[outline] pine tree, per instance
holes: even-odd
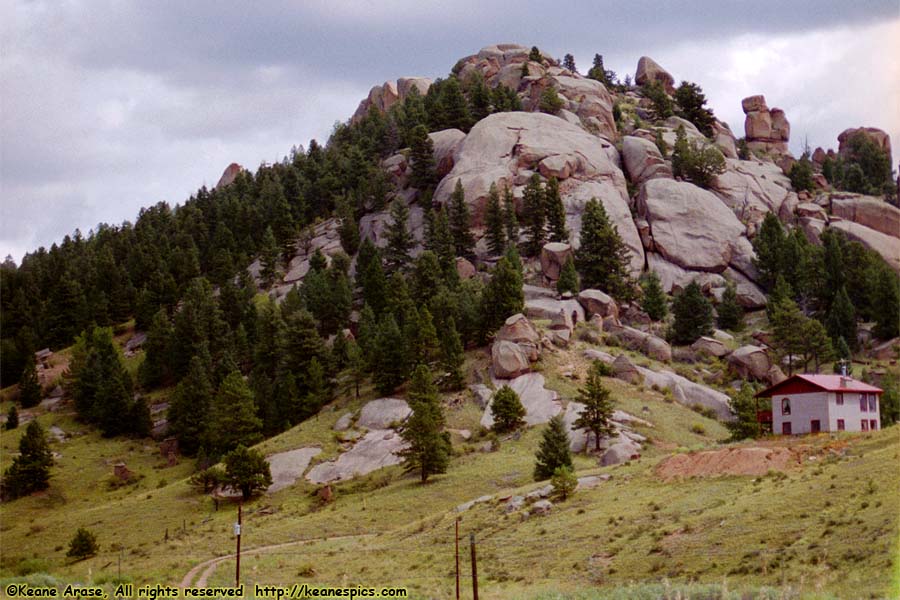
[[[468,132],[473,120],[468,109],[468,103],[462,92],[458,79],[455,77],[450,77],[445,81],[441,87],[441,104],[442,104],[445,128],[454,128],[462,130],[464,132]]]
[[[589,370],[585,384],[578,392],[577,401],[583,403],[585,407],[573,424],[574,428],[586,429],[594,434],[596,443],[595,450],[600,451],[601,438],[610,436],[616,431],[612,424],[613,407],[610,397],[610,391],[602,384],[602,363],[595,361]]]
[[[12,465],[4,472],[2,483],[2,497],[14,499],[49,488],[50,468],[53,464],[52,454],[43,429],[37,420],[32,420],[27,426],[25,434],[19,440],[19,456],[13,459]]]
[[[416,258],[411,281],[412,295],[415,301],[421,305],[426,305],[430,303],[431,299],[438,291],[443,282],[443,269],[435,253],[430,250],[426,250]]]
[[[243,501],[249,500],[254,494],[263,492],[271,486],[273,481],[269,464],[261,452],[254,449],[249,449],[240,443],[236,448],[222,457],[225,468],[224,483],[231,488],[241,492]]]
[[[474,249],[475,243],[471,228],[470,217],[461,180],[457,180],[448,208],[448,217],[450,229],[453,238],[456,255],[470,258],[474,256]]]
[[[405,202],[401,199],[397,199],[392,203],[390,213],[392,223],[388,226],[387,237],[388,243],[385,253],[385,258],[388,270],[392,272],[404,269],[410,261],[410,251],[414,245],[414,239],[408,229],[409,210]]]
[[[465,361],[464,349],[456,327],[454,318],[451,316],[446,319],[446,324],[441,332],[440,339],[441,354],[440,359],[440,367],[443,373],[442,384],[443,389],[455,391],[463,388],[465,381],[465,376],[463,372]]]
[[[856,315],[855,310],[850,300],[845,287],[842,284],[835,296],[834,300],[828,313],[827,322],[828,332],[834,342],[841,336],[853,350],[857,345],[857,334]]]
[[[200,356],[193,356],[187,374],[179,383],[172,397],[167,415],[170,433],[178,439],[180,452],[188,456],[193,456],[199,449],[205,433],[210,404],[213,398],[213,388],[208,375],[210,365]]]
[[[881,339],[891,339],[900,335],[900,281],[894,273],[888,268],[883,266],[878,270],[875,280],[873,295],[873,305],[879,307],[874,316],[876,323],[874,334]]]
[[[529,55],[528,59],[529,61],[541,63],[544,60],[541,53],[537,46],[532,46]]]
[[[448,273],[451,269],[455,271],[456,250],[446,210],[437,211],[431,210],[427,221],[426,240],[425,247],[436,255],[444,273]]]
[[[542,92],[540,97],[539,106],[540,111],[547,114],[555,115],[564,107],[564,102],[553,85],[548,85]]]
[[[731,434],[731,440],[736,441],[756,437],[759,430],[759,425],[757,419],[757,405],[754,396],[754,390],[750,384],[744,381],[739,392],[730,397],[729,404],[736,419],[724,423]]]
[[[550,177],[544,191],[545,210],[547,217],[547,223],[549,230],[549,241],[554,242],[567,243],[569,240],[569,232],[566,226],[566,219],[565,208],[562,201],[559,189],[559,183],[556,177]]]
[[[504,191],[504,222],[506,233],[506,237],[507,243],[511,246],[517,246],[519,239],[519,227],[513,195],[509,187],[506,187]]]
[[[560,275],[556,285],[557,291],[561,294],[568,292],[576,295],[580,290],[580,285],[577,271],[571,254],[568,256],[564,265],[560,272]]]
[[[347,356],[346,366],[349,377],[349,381],[352,385],[352,390],[355,398],[360,398],[360,386],[365,380],[367,371],[365,358],[362,350],[356,340],[350,339],[348,343],[346,352]]]
[[[675,318],[673,326],[674,341],[679,344],[690,344],[700,337],[706,335],[711,331],[713,310],[709,301],[704,297],[700,288],[696,281],[692,281],[675,299],[673,303],[673,313]]]
[[[738,330],[741,325],[743,317],[743,308],[738,304],[735,285],[729,282],[723,295],[722,300],[717,308],[717,323],[719,328],[729,330]]]
[[[801,356],[803,344],[803,324],[807,318],[791,298],[783,298],[774,303],[770,300],[767,309],[771,309],[770,320],[773,326],[774,345],[778,352],[779,357],[783,358],[790,357],[788,364],[788,374],[792,376],[797,357]]]
[[[439,348],[439,342],[431,313],[426,306],[421,306],[407,321],[405,329],[406,345],[409,350],[409,364],[413,366],[421,364],[430,365],[434,364],[438,358]]]
[[[445,473],[448,465],[451,448],[449,433],[443,431],[445,422],[443,411],[431,373],[427,366],[421,364],[413,374],[408,393],[409,404],[413,411],[400,434],[409,446],[398,453],[404,460],[405,470],[418,473],[422,484],[433,474]]]
[[[900,387],[898,383],[897,377],[892,371],[888,371],[883,378],[880,385],[884,391],[880,399],[881,428],[887,427],[900,421]]]
[[[382,265],[381,253],[367,237],[361,244],[357,260],[357,267],[356,284],[362,288],[362,297],[376,315],[380,315],[386,306],[387,286],[387,280]]]
[[[551,418],[547,426],[544,430],[536,456],[536,461],[533,478],[537,481],[546,480],[553,476],[556,469],[560,467],[573,468],[572,458],[569,446],[570,442],[566,426],[560,414]]]
[[[545,225],[546,221],[544,194],[539,175],[534,173],[524,191],[523,204],[527,238],[526,251],[529,256],[537,256],[541,251],[546,239]]]
[[[666,295],[662,287],[659,277],[656,273],[657,272],[650,270],[642,283],[643,297],[641,306],[651,319],[658,321],[664,320],[668,313],[668,303]]]
[[[172,351],[172,339],[174,332],[167,313],[165,309],[160,309],[154,317],[143,346],[145,357],[138,370],[139,380],[143,388],[151,388],[167,381],[171,377]]]
[[[260,273],[262,278],[266,285],[270,285],[274,282],[277,272],[279,264],[279,248],[273,231],[271,227],[267,227],[263,237],[260,256],[260,260],[262,268]]]
[[[478,71],[470,77],[467,85],[468,89],[469,106],[472,119],[476,123],[487,116],[491,113],[491,91],[485,83],[483,75]]]
[[[522,275],[510,263],[504,256],[499,261],[493,271],[491,279],[484,291],[481,302],[481,333],[484,338],[499,328],[509,316],[523,311],[524,305],[524,296],[522,286]]]
[[[406,379],[408,372],[407,360],[408,350],[403,336],[395,318],[392,314],[388,314],[383,317],[377,329],[373,359],[373,381],[379,393],[386,396],[391,393]]]
[[[767,212],[758,233],[753,242],[754,251],[756,255],[752,262],[759,272],[759,281],[766,291],[773,291],[783,264],[783,250],[785,243],[784,231],[778,218],[772,213]]]
[[[30,352],[26,355],[25,363],[25,367],[22,373],[19,384],[19,401],[23,408],[30,408],[36,406],[41,402],[42,396],[41,388],[37,374],[34,354]]]
[[[488,241],[488,247],[492,255],[498,256],[502,254],[506,246],[506,231],[504,225],[504,214],[501,205],[499,192],[495,183],[491,183],[488,200],[485,210],[485,222],[486,230],[485,234]]]
[[[257,409],[252,392],[239,372],[232,372],[220,385],[209,412],[209,424],[205,435],[206,439],[205,448],[214,456],[220,456],[241,445],[250,446],[261,440],[262,421],[257,417]]]
[[[802,323],[801,332],[801,348],[804,371],[808,368],[809,362],[812,361],[814,366],[813,373],[818,373],[821,365],[832,359],[834,355],[833,346],[826,330],[820,321],[813,319],[807,319]],[[838,343],[844,339],[839,338]]]
[[[338,212],[340,221],[339,228],[339,235],[341,242],[341,246],[348,255],[355,255],[361,243],[358,225],[355,216],[355,211],[353,203],[346,198],[338,204]]]
[[[5,425],[4,424],[6,430],[12,430],[17,428],[19,424],[19,420],[18,411],[16,406],[13,402],[10,406],[9,410],[7,414],[7,419]]]
[[[567,69],[573,73],[577,73],[576,67],[575,60],[572,54],[566,53],[563,59],[563,68]]]
[[[674,98],[679,108],[678,115],[694,124],[706,137],[712,137],[713,133],[712,125],[715,121],[712,111],[706,107],[706,98],[700,86],[683,80],[680,86],[676,89]]]
[[[581,278],[583,288],[597,288],[605,291],[621,301],[630,301],[634,296],[634,291],[628,271],[630,252],[620,238],[616,226],[611,223],[604,207],[596,198],[592,198],[585,206],[580,237],[581,245],[575,255],[575,262]]]
[[[526,411],[522,404],[518,395],[509,385],[504,385],[493,394],[490,405],[494,421],[492,428],[495,432],[502,433],[513,431],[526,425],[524,419]]]
[[[70,541],[69,547],[66,556],[71,558],[82,559],[96,555],[99,551],[99,546],[96,540],[96,536],[91,532],[84,528],[78,528],[77,532]]]
[[[411,132],[410,150],[411,168],[410,184],[421,192],[433,189],[438,180],[434,156],[433,142],[428,135],[428,131],[424,125],[418,125]]]

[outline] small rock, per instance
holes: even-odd
[[[535,515],[543,515],[549,513],[553,506],[552,502],[548,500],[539,500],[532,505],[531,509],[530,514]]]

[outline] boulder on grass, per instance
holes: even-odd
[[[727,359],[741,377],[748,378],[752,378],[761,381],[766,380],[772,365],[766,349],[758,346],[748,345],[739,348],[732,353]]]
[[[492,363],[493,373],[495,377],[504,379],[517,377],[528,372],[530,369],[528,356],[518,344],[509,341],[502,340],[495,341],[492,347]]]
[[[578,293],[577,299],[584,309],[587,319],[595,315],[599,315],[604,318],[609,316],[618,317],[619,311],[616,302],[608,295],[600,290],[592,289],[586,289]]]

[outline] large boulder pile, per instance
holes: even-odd
[[[745,115],[745,135],[749,149],[776,155],[783,155],[788,153],[787,143],[790,138],[790,125],[785,116],[784,111],[778,108],[769,109],[766,104],[765,96],[756,95],[742,99],[742,108]]]
[[[510,188],[517,203],[521,202],[524,188],[533,172],[556,176],[560,181],[560,192],[565,206],[567,225],[571,233],[571,245],[577,249],[584,205],[593,197],[602,202],[612,222],[616,224],[620,235],[631,252],[630,271],[635,275],[640,274],[644,261],[643,248],[629,208],[625,177],[618,165],[618,153],[612,144],[561,118],[541,113],[513,112],[493,114],[479,121],[470,131],[457,150],[454,167],[437,187],[434,197],[435,203],[446,204],[458,181],[462,184],[471,212],[477,236],[483,233],[485,208],[491,184]]]

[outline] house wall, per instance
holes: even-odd
[[[786,420],[792,423],[792,434],[811,433],[811,420],[819,419],[822,431],[827,431],[829,426],[828,393],[821,391],[812,393],[796,394],[779,394],[772,397],[773,433],[781,435],[782,425]],[[782,415],[782,401],[785,397],[790,399],[791,415]]]
[[[793,394],[779,394],[772,397],[773,433],[781,434],[784,421],[791,421],[792,434],[803,434],[811,432],[811,421],[817,419],[821,422],[821,431],[838,431],[837,419],[845,419],[845,431],[857,432],[861,431],[861,419],[876,420],[880,429],[880,394],[876,406],[876,411],[861,412],[859,405],[859,392],[844,392],[844,405],[837,405],[835,392],[820,391],[811,393]],[[791,400],[791,415],[781,415],[782,401],[785,397]]]

